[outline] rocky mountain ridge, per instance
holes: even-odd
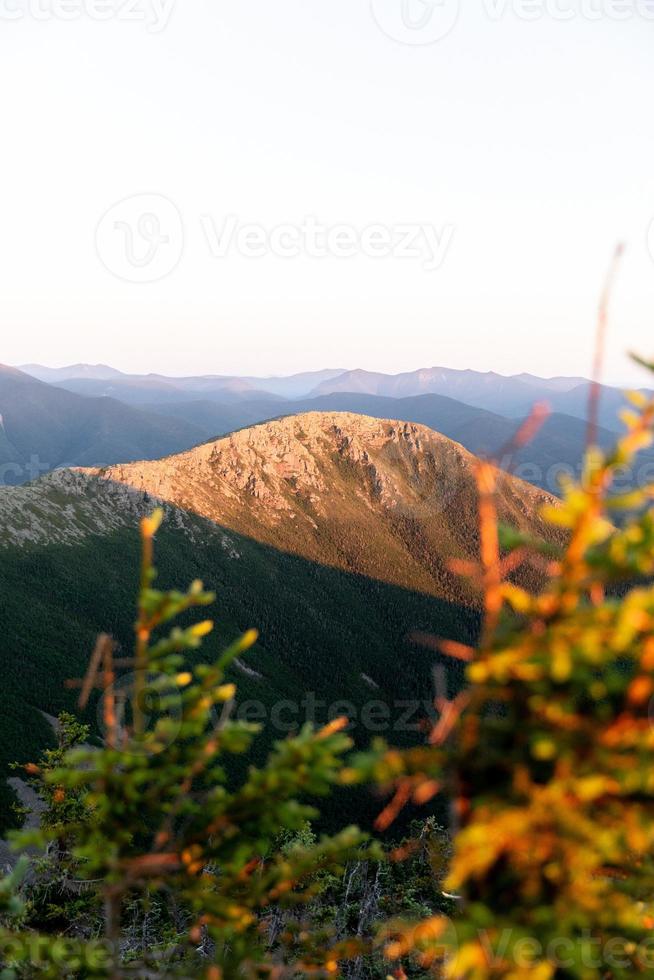
[[[449,575],[445,569],[450,556],[475,556],[477,537],[477,506],[473,456],[458,444],[424,426],[393,420],[381,420],[348,413],[328,412],[299,415],[257,425],[164,460],[121,465],[86,472],[83,477],[110,487],[109,494],[145,495],[135,499],[160,500],[220,528],[311,560],[441,595]],[[498,508],[503,521],[545,537],[553,533],[538,514],[541,505],[554,499],[535,487],[504,475],[498,493]]]
[[[0,537],[6,546],[20,547],[53,544],[71,544],[124,527],[134,527],[140,516],[162,501],[169,512],[169,523],[193,539],[218,533],[227,552],[236,554],[230,531],[308,560],[438,595],[448,595],[454,586],[447,567],[450,556],[475,556],[477,544],[476,490],[473,470],[475,458],[462,447],[425,426],[393,420],[381,420],[348,413],[306,413],[257,425],[172,457],[103,468],[55,471],[33,484],[19,488],[0,488]],[[553,499],[529,484],[504,475],[497,500],[502,520],[546,537],[551,531],[538,515],[540,505]]]

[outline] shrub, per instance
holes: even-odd
[[[565,485],[562,505],[547,507],[546,518],[566,533],[566,544],[557,552],[498,529],[492,493],[501,475],[490,463],[479,463],[481,564],[466,570],[484,595],[485,625],[477,650],[444,643],[444,652],[467,663],[468,689],[453,700],[439,694],[440,717],[427,746],[370,760],[370,772],[395,793],[379,822],[387,827],[406,801],[422,802],[442,791],[453,801],[454,855],[445,887],[460,896],[460,910],[453,922],[443,917],[389,923],[380,936],[387,958],[403,976],[403,965],[415,961],[426,971],[452,978],[598,978],[654,975],[652,850],[654,845],[654,734],[651,715],[654,678],[654,516],[649,506],[654,486],[622,494],[614,486],[616,476],[652,438],[654,403],[637,392],[629,396],[634,408],[622,414],[628,430],[612,453],[589,452],[582,481]],[[510,582],[510,572],[527,559],[544,565],[550,577],[540,594],[530,594]]]
[[[256,641],[255,633],[246,633],[213,663],[187,668],[184,656],[197,649],[213,625],[207,620],[161,635],[161,627],[188,611],[208,605],[214,598],[196,581],[185,594],[154,589],[153,540],[162,516],[159,511],[141,522],[143,553],[134,660],[116,659],[110,637],[100,637],[82,688],[82,705],[95,685],[101,688],[105,745],[99,748],[82,744],[88,733],[71,718],[63,719],[59,747],[27,770],[47,804],[39,830],[20,832],[15,843],[46,849],[45,861],[56,870],[58,908],[71,910],[80,893],[85,897],[84,911],[71,915],[66,933],[71,939],[30,928],[33,921],[47,919],[48,898],[20,904],[15,893],[21,870],[0,885],[2,976],[205,976],[209,978],[278,974],[283,962],[291,972],[334,974],[348,944],[335,944],[326,931],[279,936],[278,948],[269,950],[263,921],[267,910],[298,907],[314,898],[324,873],[341,874],[347,861],[359,856],[365,837],[354,827],[317,841],[305,828],[315,811],[300,800],[326,794],[339,779],[343,756],[352,744],[342,730],[348,720],[340,719],[317,732],[307,725],[298,736],[276,744],[264,768],[251,768],[241,785],[232,786],[223,765],[228,756],[245,752],[259,728],[230,719],[235,687],[224,682],[225,668]]]

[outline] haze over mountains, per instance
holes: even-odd
[[[587,379],[572,377],[541,378],[528,374],[505,376],[492,372],[481,372],[434,367],[393,375],[372,372],[359,369],[351,371],[335,369],[298,374],[285,378],[264,378],[211,375],[195,377],[170,377],[156,374],[128,375],[103,365],[78,365],[57,369],[27,364],[21,370],[37,378],[87,396],[111,396],[133,404],[149,404],[203,400],[230,403],[276,397],[286,399],[313,398],[335,393],[354,393],[396,398],[414,397],[423,394],[437,394],[511,418],[518,418],[527,414],[536,402],[546,401],[552,411],[586,419],[589,383]],[[625,402],[620,389],[604,386],[602,392],[600,424],[615,432],[620,428],[616,413]]]
[[[188,447],[204,437],[203,431],[180,419],[164,419],[158,414],[141,411],[112,398],[86,398],[41,382],[13,369],[0,366],[0,451],[1,483],[20,483],[60,466],[104,464],[111,461],[153,458]]]
[[[560,472],[578,473],[585,445],[589,382],[579,378],[542,379],[526,374],[506,378],[500,374],[432,368],[396,375],[329,369],[281,378],[232,377],[216,375],[179,378],[156,375],[129,375],[108,366],[79,364],[57,369],[28,364],[24,372],[0,368],[0,465],[4,465],[4,482],[24,482],[35,475],[28,463],[36,455],[41,471],[63,465],[101,465],[158,458],[261,421],[308,411],[347,411],[379,418],[394,417],[428,426],[457,441],[477,455],[501,456],[501,465],[551,492],[558,492]],[[537,402],[546,402],[553,412],[532,443],[515,454],[504,454],[518,423]],[[610,446],[621,426],[617,415],[625,400],[620,390],[604,386],[600,403],[599,445]],[[643,455],[643,463],[654,463],[654,456]]]
[[[343,369],[327,369],[319,371],[302,373],[282,378],[235,377],[216,375],[177,378],[154,374],[142,375],[128,375],[106,365],[89,365],[79,364],[57,369],[36,365],[25,365],[19,369],[39,380],[66,388],[77,393],[92,396],[112,396],[136,404],[156,399],[184,401],[194,397],[208,397],[226,401],[237,398],[277,395],[286,398],[301,397],[308,394],[322,383],[326,383],[344,373]]]

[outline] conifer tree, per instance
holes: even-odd
[[[5,976],[91,977],[170,976],[221,978],[312,973],[325,976],[337,974],[339,958],[349,953],[348,943],[336,944],[326,930],[279,937],[280,947],[287,940],[290,952],[267,949],[264,917],[269,908],[295,908],[310,900],[320,886],[320,872],[341,873],[346,863],[359,855],[365,837],[354,827],[316,841],[305,829],[315,810],[302,800],[326,794],[339,780],[343,756],[352,744],[342,730],[348,721],[341,718],[317,732],[307,725],[297,736],[277,743],[263,768],[250,768],[241,783],[233,786],[224,767],[228,757],[246,752],[259,727],[230,718],[236,688],[225,680],[225,668],[257,640],[254,632],[246,633],[212,663],[189,666],[186,660],[213,628],[209,620],[162,633],[162,628],[184,613],[208,605],[214,598],[196,581],[186,593],[158,591],[154,586],[153,541],[163,515],[160,510],[141,522],[143,557],[133,660],[116,659],[110,637],[100,637],[82,688],[81,703],[85,704],[94,685],[101,687],[104,745],[62,745],[41,764],[26,767],[47,801],[46,818],[37,831],[23,831],[17,838],[18,846],[60,847],[99,903],[99,935],[72,939],[38,933],[25,923],[25,908],[16,897],[17,876],[0,883],[0,954]],[[135,948],[128,938],[130,918],[155,907],[169,910],[167,930],[159,930],[159,942]],[[68,719],[65,728],[75,744],[87,736]]]

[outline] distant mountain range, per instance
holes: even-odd
[[[36,364],[19,365],[18,370],[47,383],[55,383],[72,379],[84,379],[109,380],[127,377],[123,372],[104,364],[91,365],[83,363],[79,363],[60,368],[53,368]]]
[[[428,393],[444,395],[473,406],[511,418],[519,418],[528,415],[535,403],[546,402],[553,412],[570,415],[585,420],[587,416],[590,382],[581,378],[558,378],[544,379],[526,374],[507,377],[491,372],[459,371],[442,368],[431,368],[405,374],[387,375],[358,370],[349,372],[321,383],[314,391],[314,396],[339,392],[356,392],[396,398]],[[619,430],[618,411],[625,404],[621,390],[603,386],[600,404],[600,424],[611,430]]]
[[[302,373],[280,378],[264,378],[211,375],[194,377],[169,377],[157,374],[137,375],[126,374],[108,366],[79,364],[57,369],[32,364],[23,366],[18,369],[42,381],[88,396],[111,396],[133,404],[157,400],[181,401],[201,397],[228,402],[239,398],[276,395],[283,398],[303,397],[322,384],[342,375],[343,369],[330,369]]]
[[[262,642],[231,673],[239,688],[239,702],[256,700],[267,708],[268,740],[284,733],[270,721],[274,705],[284,704],[283,724],[293,726],[307,719],[306,694],[311,696],[321,721],[331,706],[346,697],[359,714],[371,700],[389,707],[385,736],[398,743],[422,738],[417,723],[430,707],[433,663],[440,655],[413,642],[414,630],[471,642],[477,630],[479,598],[449,567],[449,558],[476,556],[478,544],[474,458],[460,446],[424,426],[333,412],[314,412],[256,426],[167,459],[95,470],[54,472],[25,487],[0,488],[0,631],[2,635],[3,721],[0,732],[0,774],[11,760],[32,758],[50,735],[44,716],[74,706],[74,694],[64,688],[64,679],[83,673],[97,630],[109,630],[126,650],[131,645],[134,596],[138,574],[138,518],[163,501],[167,518],[156,542],[160,581],[167,588],[200,577],[217,592],[217,636],[208,641],[208,655],[248,626],[260,629]],[[550,540],[558,535],[539,516],[540,505],[551,498],[529,485],[507,476],[499,489],[498,504],[503,521]],[[542,573],[525,565],[516,580],[533,587]],[[372,733],[359,721],[352,734],[366,742]],[[0,778],[0,810],[8,804]]]
[[[13,369],[0,366],[0,483],[20,483],[60,466],[96,465],[129,460],[155,458],[187,448],[205,438],[204,431],[181,419],[163,418],[158,413],[141,411],[112,398],[86,398],[42,382]]]
[[[561,471],[579,473],[585,445],[589,382],[579,378],[542,379],[525,374],[513,377],[437,368],[397,375],[335,369],[270,379],[240,378],[214,376],[171,378],[158,375],[130,376],[103,365],[52,369],[29,365],[30,372],[49,379],[47,383],[14,369],[0,369],[0,466],[4,466],[1,482],[23,482],[36,474],[28,464],[35,456],[44,470],[64,465],[106,465],[168,455],[258,422],[309,411],[348,411],[379,418],[393,417],[427,426],[458,442],[477,455],[500,457],[501,466],[556,494]],[[553,412],[531,443],[518,452],[505,453],[519,422],[536,402],[548,402]],[[610,447],[620,426],[618,414],[624,402],[622,391],[606,387],[601,391],[599,445]],[[643,462],[654,462],[654,454],[643,454]]]
[[[80,365],[54,369],[36,365],[25,365],[22,370],[34,377],[82,395],[97,397],[112,397],[133,405],[148,406],[201,400],[229,404],[258,400],[270,401],[272,396],[287,400],[314,398],[335,393],[356,393],[392,398],[404,398],[427,394],[436,394],[513,419],[525,416],[536,402],[547,402],[552,412],[585,419],[587,414],[590,381],[579,377],[542,378],[526,373],[513,376],[435,367],[392,375],[361,370],[329,369],[298,374],[284,378],[264,378],[211,375],[179,378],[160,375],[128,375],[104,365]],[[624,402],[622,391],[604,385],[600,405],[600,425],[611,431],[619,431],[618,413]]]

